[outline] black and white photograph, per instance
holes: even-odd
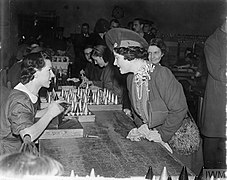
[[[226,137],[227,123],[227,0],[0,0],[0,179],[28,179],[39,180],[48,179],[59,180],[114,179],[125,180],[129,179],[172,180],[206,180],[227,179],[227,141]]]

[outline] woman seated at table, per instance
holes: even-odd
[[[40,51],[42,52],[28,54],[23,60],[21,74],[21,82],[17,84],[11,92],[4,108],[4,114],[1,118],[0,135],[0,154],[18,152],[22,144],[24,136],[30,135],[31,141],[37,140],[41,134],[45,129],[51,120],[65,110],[57,102],[53,102],[45,109],[37,111],[37,107],[38,93],[41,87],[49,88],[51,80],[54,76],[52,70],[51,57],[47,53]],[[36,123],[35,118],[40,118]]]
[[[92,56],[91,56],[94,61],[94,63],[98,65],[102,68],[103,68],[102,73],[100,79],[100,81],[93,81],[93,84],[102,88],[102,89],[105,88],[109,90],[115,94],[116,95],[117,95],[121,103],[123,92],[123,87],[122,87],[120,74],[117,68],[113,66],[113,63],[114,57],[110,50],[106,46],[102,45],[98,45],[93,48]]]
[[[84,70],[82,69],[80,72],[80,74],[85,76],[88,80],[93,81],[99,81],[102,73],[102,68],[101,68],[97,65],[95,65],[91,57],[92,51],[93,51],[93,47],[88,45],[89,46],[85,47],[84,52],[85,60],[86,58],[87,62],[86,66]]]

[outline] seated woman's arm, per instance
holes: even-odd
[[[23,139],[24,135],[29,134],[31,138],[31,141],[33,141],[37,139],[45,129],[51,120],[63,111],[63,107],[61,107],[58,103],[54,102],[50,104],[50,105],[46,111],[40,119],[36,123],[31,126],[24,129],[20,131],[20,135]]]
[[[48,108],[46,108],[44,109],[38,110],[35,116],[35,118],[40,118],[47,112]]]
[[[24,129],[20,131],[20,135],[23,139],[24,135],[29,134],[31,136],[31,140],[33,141],[37,139],[45,129],[51,120],[59,114],[64,110],[62,106],[61,106],[56,102],[52,102],[49,106],[46,111],[40,119],[36,123],[31,126]]]
[[[30,135],[32,141],[36,140],[41,134],[47,126],[52,119],[63,111],[63,107],[61,107],[58,103],[54,102],[50,104],[48,108],[41,118],[35,124],[34,121],[35,117],[34,110],[32,107],[33,106],[29,100],[23,100],[23,103],[22,101],[18,102],[13,101],[10,105],[8,112],[9,112],[9,116],[8,117],[11,124],[12,133],[16,135],[20,135],[22,139],[26,134]]]

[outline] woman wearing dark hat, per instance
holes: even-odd
[[[160,61],[164,55],[166,50],[164,42],[159,39],[152,39],[148,47],[148,45],[145,40],[136,33],[122,28],[117,28],[107,32],[106,37],[106,41],[109,48],[113,50],[115,57],[114,65],[118,66],[122,74],[130,73],[127,79],[127,85],[132,106],[132,110],[134,118],[134,121],[138,128],[135,128],[130,131],[127,137],[133,141],[139,141],[141,137],[145,138],[151,141],[159,142],[167,148],[171,152],[172,150],[169,145],[169,143],[181,127],[184,122],[188,109],[182,86],[176,79],[169,69],[159,64]],[[183,157],[186,153],[190,154],[197,150],[198,146],[190,147],[187,152],[183,152]],[[197,132],[198,136],[195,140],[199,144],[200,140],[198,130]],[[188,145],[190,141],[188,138]]]
[[[165,51],[165,47],[163,41],[151,41],[156,43],[150,45],[147,52],[148,45],[144,39],[132,31],[120,28],[107,31],[106,38],[107,45],[113,50],[115,57],[114,65],[118,66],[122,74],[133,73],[133,75],[128,75],[127,84],[131,101],[135,115],[135,121],[138,127],[145,123],[150,128],[157,127],[160,140],[168,142],[176,131],[180,127],[188,109],[185,96],[181,85],[175,78],[169,69],[160,65],[159,62],[164,55]],[[150,61],[147,61],[149,57]]]
[[[129,73],[134,73],[128,76],[127,84],[131,100],[135,114],[135,122],[138,126],[138,127],[145,123],[150,128],[154,128],[155,126],[158,131],[159,138],[165,142],[168,142],[181,125],[184,118],[187,112],[187,105],[186,100],[181,84],[176,80],[174,76],[169,69],[158,64],[164,54],[162,53],[161,49],[156,46],[149,46],[149,56],[156,56],[151,59],[155,61],[155,64],[149,62],[147,58],[147,50],[143,48],[137,47],[118,47],[114,48],[115,61],[114,65],[118,66],[122,74]]]

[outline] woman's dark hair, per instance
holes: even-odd
[[[84,48],[84,50],[89,48],[93,49],[93,45],[88,44],[88,46],[87,44]]]
[[[106,46],[102,45],[98,45],[94,47],[92,52],[92,56],[90,57],[102,57],[105,63],[106,62],[112,63],[114,59],[114,57],[110,50]]]
[[[23,58],[23,61],[21,67],[21,82],[22,84],[26,84],[34,79],[34,75],[37,70],[41,70],[44,66],[45,68],[45,59],[49,59],[50,60],[52,59],[50,55],[46,52],[45,51],[41,51],[36,53],[31,53],[27,55]]]
[[[85,26],[89,28],[89,24],[88,23],[84,23],[83,22],[82,27]]]
[[[95,33],[104,33],[108,31],[109,29],[110,24],[109,23],[106,19],[102,18],[98,19],[95,25],[94,30]]]
[[[166,45],[162,39],[158,38],[155,38],[151,39],[151,40],[149,44],[149,46],[157,46],[159,49],[160,47],[160,49],[163,55],[164,54],[165,55],[167,51],[167,49]]]
[[[114,48],[114,50],[116,53],[124,56],[124,58],[130,61],[134,59],[141,59],[148,60],[148,54],[146,49],[136,46],[131,46],[127,47],[122,47]]]
[[[22,177],[26,175],[44,175],[53,176],[62,175],[64,170],[62,164],[55,160],[49,157],[44,155],[42,156],[37,156],[27,153],[15,153],[11,154],[3,155],[0,159],[0,172],[2,176],[7,177]]]
[[[110,24],[113,22],[119,24],[120,24],[119,20],[117,19],[111,19]]]

